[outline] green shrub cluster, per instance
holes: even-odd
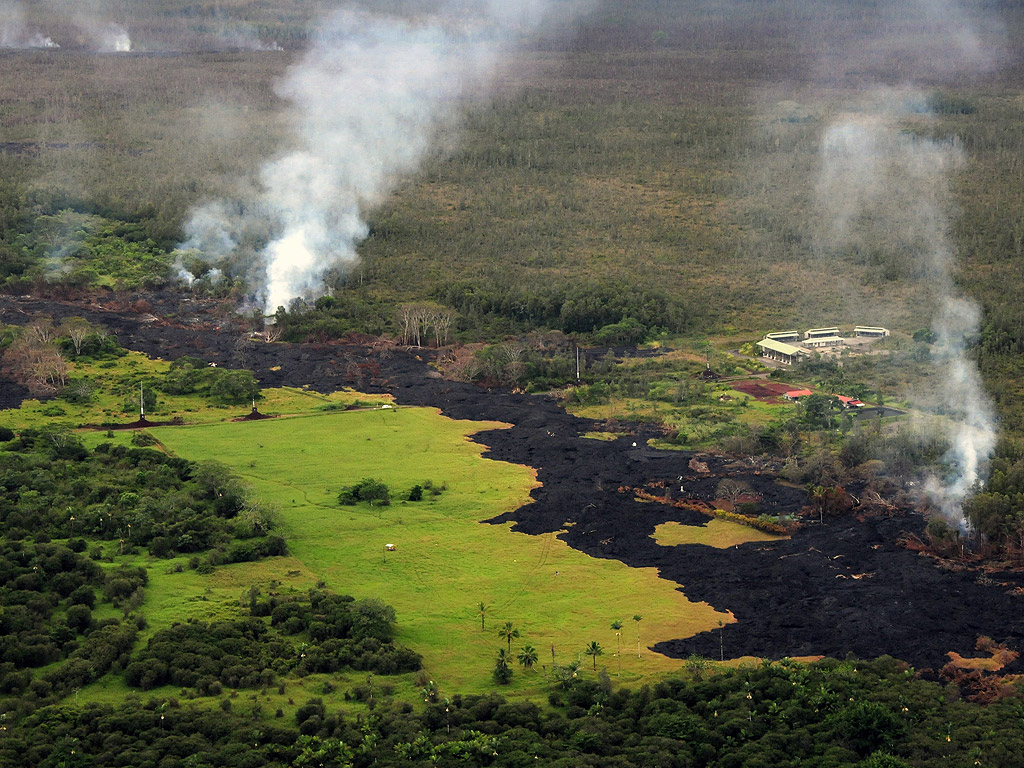
[[[391,492],[388,486],[380,480],[369,478],[365,478],[357,483],[343,488],[339,494],[338,500],[341,505],[353,505],[363,502],[367,503],[371,506],[389,506],[391,502]]]
[[[114,618],[96,619],[92,613],[98,603],[108,602],[129,611],[139,607],[148,578],[144,568],[122,567],[107,571],[78,553],[87,547],[84,540],[76,539],[68,545],[13,541],[0,542],[0,709],[20,711],[61,696],[102,676],[131,649],[137,627]],[[45,667],[41,675],[34,672]]]
[[[147,689],[167,684],[195,689],[201,695],[218,695],[223,688],[264,688],[274,683],[278,676],[337,672],[348,668],[386,675],[419,670],[420,655],[393,643],[395,610],[377,600],[359,600],[314,589],[305,598],[273,596],[260,600],[258,588],[249,592],[250,618],[232,621],[206,622],[193,621],[158,631],[125,669],[124,678],[129,686]]]

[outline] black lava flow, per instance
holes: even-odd
[[[535,535],[554,531],[570,546],[591,556],[619,560],[632,567],[656,567],[662,578],[678,583],[690,600],[704,601],[723,613],[723,626],[697,635],[658,643],[652,650],[679,659],[695,653],[709,658],[751,656],[770,658],[819,655],[870,658],[889,654],[922,669],[937,670],[947,662],[950,650],[970,657],[979,636],[986,635],[1017,650],[1024,648],[1022,604],[1009,583],[1017,574],[979,576],[972,572],[939,569],[933,560],[897,545],[902,534],[923,532],[924,519],[915,512],[859,520],[845,516],[806,526],[790,538],[717,549],[701,545],[660,546],[652,537],[657,525],[671,521],[698,526],[707,520],[699,513],[654,502],[641,502],[619,488],[663,482],[672,496],[708,497],[724,475],[748,483],[775,514],[794,513],[808,502],[805,492],[713,457],[702,457],[711,473],[700,473],[688,468],[692,454],[648,448],[649,428],[635,424],[631,435],[606,442],[583,437],[596,424],[567,414],[553,398],[494,391],[441,379],[428,365],[426,351],[382,350],[371,346],[240,343],[240,331],[146,324],[134,317],[53,302],[0,299],[7,322],[21,322],[35,312],[79,315],[112,328],[126,347],[168,360],[188,354],[225,366],[250,368],[265,386],[304,386],[327,393],[348,385],[364,392],[390,392],[399,404],[439,407],[450,418],[501,421],[512,427],[480,432],[474,438],[488,447],[485,457],[535,467],[540,486],[531,492],[531,502],[486,523],[514,523],[513,530]],[[17,387],[0,379],[0,402],[7,406],[24,395]],[[644,614],[645,595],[635,595],[635,613]],[[1018,661],[1009,670],[1024,668]]]

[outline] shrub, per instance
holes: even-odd
[[[338,497],[339,503],[343,505],[353,505],[359,502],[367,502],[372,506],[376,505],[385,506],[390,505],[390,491],[387,485],[381,481],[370,478],[365,478],[357,484],[343,488]]]

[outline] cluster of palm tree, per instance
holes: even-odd
[[[506,641],[507,647],[498,649],[494,672],[494,679],[501,684],[506,684],[511,680],[513,659],[511,648],[512,641],[521,637],[519,629],[510,621],[506,621],[497,631],[498,636]],[[539,656],[535,647],[527,642],[514,659],[526,669],[530,670],[537,663]],[[489,606],[481,601],[476,609],[481,621],[481,631],[486,631],[486,617]]]
[[[513,657],[511,647],[512,641],[521,637],[521,633],[512,621],[506,621],[497,631],[497,635],[506,642],[506,648],[499,648],[497,654],[494,675],[496,681],[504,685],[511,680]],[[527,642],[516,655],[515,660],[526,670],[533,669],[539,658],[537,649]],[[597,657],[604,654],[604,648],[596,641],[592,641],[584,650],[584,654],[592,658],[594,671],[596,670]],[[615,619],[610,626],[616,632],[618,671],[621,675],[621,633],[623,622]],[[486,631],[486,615],[489,607],[481,601],[476,609],[481,621],[481,631]],[[641,615],[637,614],[632,617],[636,623],[637,641],[637,656],[641,656],[640,631]],[[552,656],[554,660],[554,646],[552,646]],[[578,661],[575,666],[577,671],[579,666]]]

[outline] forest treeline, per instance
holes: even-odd
[[[635,690],[614,687],[607,675],[573,677],[552,688],[547,707],[529,701],[511,702],[498,695],[435,697],[416,707],[378,692],[364,700],[372,706],[352,713],[330,710],[319,697],[308,698],[290,719],[267,719],[245,699],[223,696],[220,707],[200,708],[178,698],[133,696],[121,705],[91,704],[76,709],[43,708],[0,736],[0,761],[11,768],[64,765],[145,768],[323,766],[350,768],[414,766],[521,768],[540,765],[562,768],[710,768],[827,766],[857,768],[926,768],[950,765],[1015,765],[1024,747],[1020,700],[997,688],[988,693],[988,707],[964,701],[937,683],[924,681],[903,664],[885,656],[872,662],[826,660],[809,664],[784,661],[712,672],[695,658],[687,675]]]

